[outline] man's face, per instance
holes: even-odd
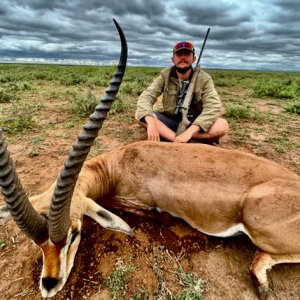
[[[189,68],[190,68],[195,61],[196,58],[193,52],[188,50],[182,49],[184,50],[180,50],[175,53],[172,58],[172,61],[176,68],[182,69]]]

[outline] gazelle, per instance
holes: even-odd
[[[107,207],[117,207],[132,211],[156,209],[183,219],[189,224],[200,231],[213,236],[226,237],[245,232],[258,248],[250,269],[251,275],[261,299],[266,299],[268,295],[267,270],[278,263],[300,263],[300,177],[286,168],[268,160],[244,152],[197,144],[177,144],[150,142],[138,142],[121,147],[85,162],[87,156],[120,85],[125,70],[127,55],[126,39],[119,25],[115,22],[121,38],[122,50],[118,68],[107,91],[73,146],[68,158],[56,182],[43,194],[28,198],[18,179],[2,135],[0,133],[0,183],[6,204],[0,210],[0,217],[5,216],[8,209],[21,230],[41,248],[43,256],[43,267],[40,282],[42,297],[52,297],[62,289],[70,273],[80,241],[83,214],[91,217],[103,227],[133,235],[133,231],[122,219],[108,211]]]

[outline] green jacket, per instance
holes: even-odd
[[[153,115],[153,106],[159,96],[163,94],[162,104],[163,106],[163,113],[170,114],[174,114],[174,113],[178,99],[178,95],[181,89],[181,85],[177,77],[174,67],[170,67],[161,71],[160,75],[154,81],[140,96],[137,103],[136,118],[141,121],[146,115]],[[220,116],[221,106],[221,102],[217,92],[215,89],[212,79],[208,74],[201,70],[197,78],[195,85],[194,93],[191,105],[191,109],[196,113],[197,117],[192,124],[197,125],[206,133],[209,129]]]

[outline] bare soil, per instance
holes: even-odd
[[[225,239],[209,237],[193,229],[179,219],[171,218],[166,224],[154,215],[149,214],[149,218],[138,217],[129,213],[117,211],[120,216],[134,228],[135,236],[131,237],[103,229],[88,217],[84,219],[82,239],[71,274],[63,290],[52,299],[110,299],[110,290],[105,283],[107,279],[115,269],[116,260],[120,259],[135,266],[136,270],[132,273],[123,295],[119,299],[154,299],[159,287],[159,278],[153,268],[154,261],[159,261],[168,289],[175,291],[180,291],[181,284],[172,277],[172,273],[180,264],[187,273],[195,273],[205,281],[204,299],[210,300],[221,299],[258,299],[248,271],[249,266],[255,251],[255,247],[246,236]],[[31,133],[30,139],[20,139],[9,144],[9,148],[22,183],[29,196],[46,190],[55,179],[62,165],[67,153],[79,130],[79,126],[71,130],[63,129],[48,130],[44,142],[38,145],[30,143],[38,133]],[[0,241],[5,241],[6,246],[0,250],[0,268],[1,272],[0,299],[41,299],[38,283],[42,265],[41,251],[20,232],[12,220],[0,223]],[[270,299],[300,299],[300,265],[279,265],[273,268],[269,275],[272,292]],[[293,169],[299,169],[299,150],[291,149],[282,156],[267,148],[260,148],[258,155],[265,156]],[[100,134],[98,141],[102,149],[109,150],[124,142],[110,136],[109,131],[117,129],[113,120],[107,120],[104,134]],[[145,131],[133,122],[128,128],[133,133],[125,143],[146,139]],[[250,146],[244,145],[240,147],[232,143],[230,135],[223,139],[221,147],[230,148],[240,148],[246,151],[255,152]],[[183,254],[179,262],[170,263],[166,258],[166,253],[173,257]],[[138,297],[138,290],[148,290],[148,296],[142,296]],[[266,132],[263,137],[253,135],[253,139],[265,138]]]

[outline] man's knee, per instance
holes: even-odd
[[[218,118],[211,128],[210,127],[209,133],[214,134],[216,134],[220,136],[224,136],[229,130],[229,125],[226,119],[222,118]]]
[[[223,135],[227,134],[229,130],[229,125],[226,119],[222,118],[217,119],[219,120],[220,131],[224,132],[223,133]]]

